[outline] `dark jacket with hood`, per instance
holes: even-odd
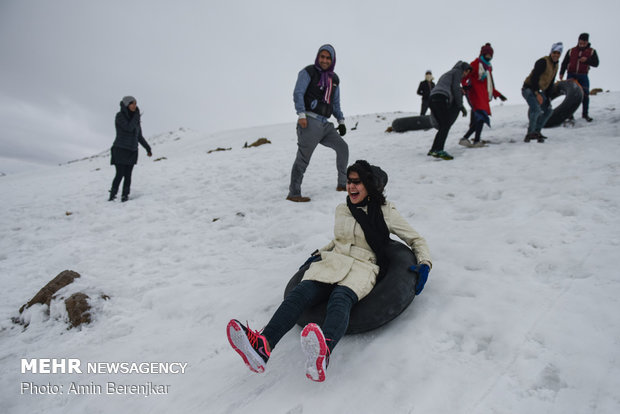
[[[120,110],[116,115],[115,121],[116,133],[116,137],[112,147],[112,164],[135,164],[137,161],[137,156],[138,144],[142,145],[149,154],[151,152],[151,148],[143,136],[141,128],[139,107],[135,112],[131,112],[126,105],[122,102],[120,104]]]
[[[439,79],[436,85],[432,90],[430,94],[431,97],[435,95],[440,94],[448,97],[450,106],[455,106],[459,108],[463,108],[462,98],[463,94],[461,87],[462,74],[467,70],[471,70],[471,64],[459,60],[451,70],[443,74]]]

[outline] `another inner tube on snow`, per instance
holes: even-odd
[[[410,266],[417,264],[416,257],[409,247],[400,242],[392,240],[387,249],[387,254],[389,258],[389,266],[383,278],[379,279],[370,293],[352,307],[348,328],[346,334],[353,334],[365,332],[379,327],[391,321],[403,312],[415,298],[415,287],[417,280],[417,274],[408,270]],[[326,301],[305,311],[296,323],[302,327],[311,322],[322,324],[326,315]],[[305,272],[311,264],[307,264],[300,269],[290,280],[285,288],[284,297],[286,297],[301,280]]]
[[[392,130],[395,132],[402,132],[418,130],[426,130],[434,128],[431,123],[431,117],[427,115],[424,116],[415,116],[399,118],[395,119],[392,123]]]
[[[562,95],[566,96],[561,104],[554,108],[551,116],[545,125],[545,128],[555,127],[560,125],[574,113],[582,102],[583,98],[583,91],[580,85],[575,80],[568,80],[564,81],[559,81],[554,85],[553,92],[550,98],[552,100]]]

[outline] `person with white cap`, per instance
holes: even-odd
[[[528,104],[529,108],[528,114],[529,120],[528,131],[523,142],[529,142],[534,139],[542,144],[546,138],[541,132],[542,127],[544,126],[552,114],[551,100],[550,98],[554,85],[555,77],[558,71],[558,64],[563,48],[562,42],[558,42],[553,44],[549,55],[541,58],[537,60],[531,72],[525,80],[522,89],[522,95]]]
[[[301,195],[301,185],[304,174],[309,164],[311,156],[318,144],[331,148],[336,152],[336,164],[338,175],[336,191],[346,191],[346,170],[348,162],[349,152],[348,146],[342,137],[346,134],[345,120],[340,105],[340,84],[338,75],[334,71],[336,60],[336,54],[333,45],[325,44],[318,49],[314,64],[307,66],[299,72],[293,95],[295,109],[298,115],[297,128],[297,139],[298,151],[292,168],[288,195],[286,199],[295,202],[309,202],[310,198]],[[337,129],[329,120],[333,114],[339,123]]]

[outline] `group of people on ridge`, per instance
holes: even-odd
[[[481,47],[479,57],[470,63],[460,61],[449,71],[440,77],[436,86],[432,81],[432,72],[427,70],[425,80],[420,83],[417,93],[422,96],[422,106],[420,114],[425,116],[426,110],[430,106],[432,123],[438,130],[428,155],[447,160],[454,158],[444,150],[446,138],[451,127],[457,119],[459,112],[467,117],[467,111],[461,99],[465,96],[471,108],[469,128],[458,144],[468,147],[485,147],[485,141],[480,139],[484,124],[490,125],[491,112],[489,102],[496,97],[505,102],[506,97],[497,90],[493,81],[491,60],[494,52],[490,42]],[[540,132],[552,114],[551,99],[555,78],[558,71],[558,64],[563,48],[562,42],[553,44],[549,55],[537,60],[531,72],[524,82],[522,89],[522,94],[528,105],[529,127],[523,142],[537,141],[542,143],[547,138]],[[579,37],[577,46],[570,49],[566,54],[560,69],[560,79],[563,80],[564,73],[568,72],[568,79],[574,79],[583,88],[582,117],[589,122],[593,121],[589,114],[589,81],[588,76],[589,68],[599,66],[598,55],[589,42],[589,33],[582,33]],[[470,141],[472,134],[474,138]]]

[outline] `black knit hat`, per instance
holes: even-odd
[[[583,33],[579,35],[579,40],[589,41],[589,34],[587,33]]]
[[[384,191],[388,181],[388,176],[386,172],[377,166],[369,164],[366,160],[358,160],[347,168],[347,177],[351,171],[357,172],[361,180],[364,184],[371,198],[378,199],[382,205],[385,200]]]

